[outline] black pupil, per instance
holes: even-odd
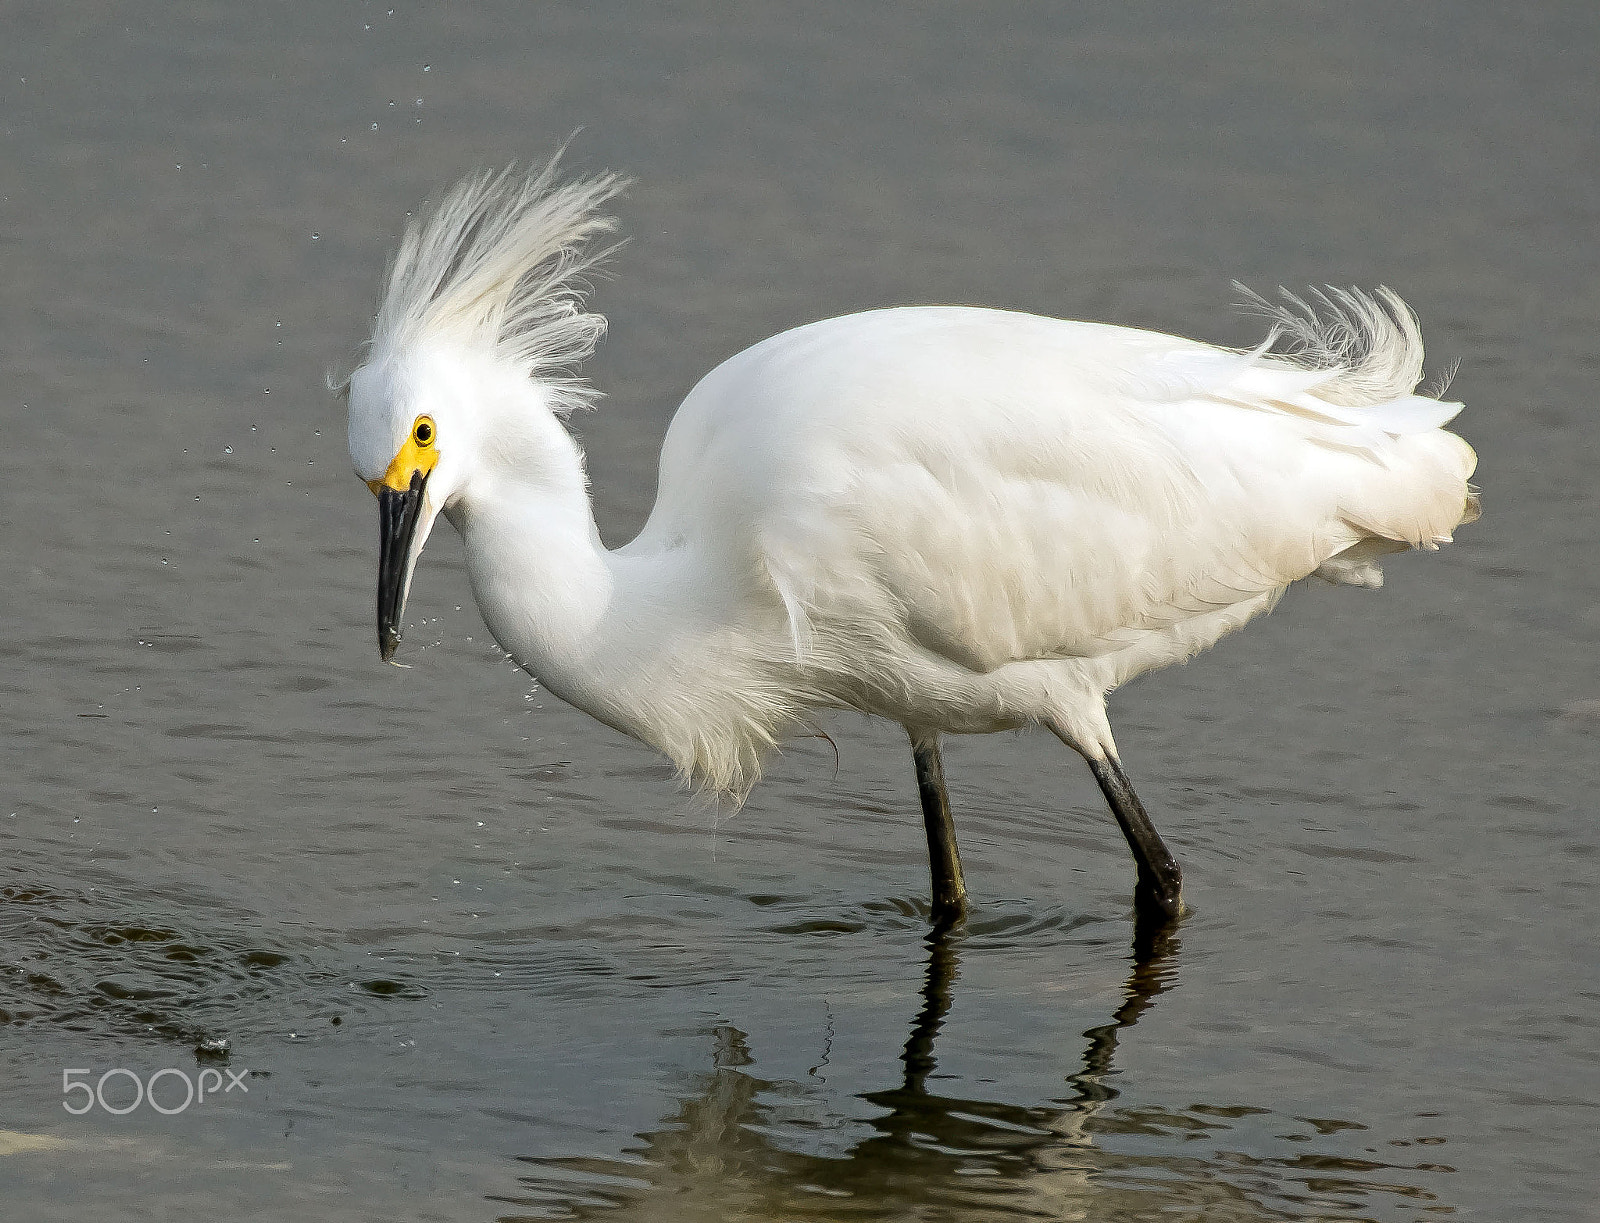
[[[426,444],[431,438],[432,431],[430,426],[425,423],[417,425],[415,433],[416,438],[419,443]]]

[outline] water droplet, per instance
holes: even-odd
[[[423,98],[418,96],[415,100],[415,105],[419,107],[423,106]]]
[[[313,231],[310,236],[311,236],[311,240],[315,241],[320,239],[320,233]]]
[[[388,101],[388,107],[395,107],[397,103],[393,98]]]
[[[422,71],[426,73],[431,71],[431,64],[425,63],[422,67]]]
[[[224,446],[224,453],[232,455],[233,451],[231,446]]]
[[[371,131],[379,131],[379,125],[376,121],[371,124]]]

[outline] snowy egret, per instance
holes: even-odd
[[[605,322],[584,309],[580,278],[612,223],[600,210],[622,185],[612,175],[558,184],[553,163],[539,174],[489,173],[464,182],[408,227],[388,274],[365,363],[346,382],[351,460],[380,501],[377,637],[385,661],[395,654],[414,564],[441,510],[464,538],[470,582],[487,627],[509,655],[557,697],[663,752],[686,779],[742,801],[772,748],[825,709],[851,708],[898,721],[910,737],[930,853],[934,914],[945,922],[964,911],[966,894],[940,756],[940,735],[1042,725],[1086,759],[1136,859],[1138,912],[1168,919],[1182,912],[1180,871],[1122,770],[1105,709],[1106,693],[1137,674],[1186,659],[1271,606],[1299,578],[1377,587],[1382,554],[1439,545],[1477,512],[1471,447],[1442,428],[1461,407],[1417,394],[1423,351],[1416,319],[1395,293],[1331,290],[1276,306],[1254,299],[1272,326],[1258,348],[1237,351],[1141,330],[978,308],[924,307],[876,310],[804,325],[759,343],[713,369],[680,405],[662,444],[657,502],[637,539],[613,552],[603,547],[590,509],[583,454],[562,419],[595,395],[572,371],[595,346]]]

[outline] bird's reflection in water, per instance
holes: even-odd
[[[1418,1185],[1395,1183],[1396,1173],[1451,1170],[1438,1165],[1394,1165],[1307,1150],[1306,1139],[1352,1123],[1299,1121],[1250,1107],[1209,1106],[1117,1108],[1118,1090],[1109,1084],[1119,1040],[1176,981],[1180,942],[1172,928],[1137,929],[1122,1001],[1106,1023],[1089,1029],[1079,1068],[1065,1078],[1071,1092],[1037,1106],[937,1094],[928,1087],[936,1069],[935,1041],[949,1013],[959,972],[961,934],[939,929],[930,934],[921,1003],[902,1054],[901,1084],[859,1097],[882,1111],[856,1127],[872,1131],[836,1154],[800,1151],[820,1127],[816,1119],[798,1120],[792,1103],[807,1087],[757,1078],[744,1034],[730,1025],[714,1029],[713,1070],[665,1123],[617,1160],[525,1157],[520,1193],[492,1199],[522,1208],[502,1215],[502,1222],[535,1218],[643,1219],[656,1223],[702,1223],[709,1220],[985,1219],[1144,1220],[1169,1212],[1219,1221],[1368,1218],[1377,1198],[1438,1211],[1433,1194]],[[1191,1140],[1228,1132],[1239,1119],[1260,1116],[1307,1132],[1282,1138],[1303,1144],[1282,1157],[1255,1157]]]

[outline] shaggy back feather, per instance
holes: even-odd
[[[1244,296],[1244,309],[1267,319],[1272,329],[1262,349],[1282,348],[1279,355],[1298,367],[1312,371],[1327,371],[1331,376],[1318,384],[1312,394],[1328,403],[1350,407],[1376,406],[1409,396],[1422,380],[1424,351],[1420,326],[1414,313],[1398,294],[1385,286],[1370,294],[1360,290],[1331,287],[1309,290],[1309,300],[1280,288],[1281,304],[1275,304],[1237,282],[1234,287]]]

